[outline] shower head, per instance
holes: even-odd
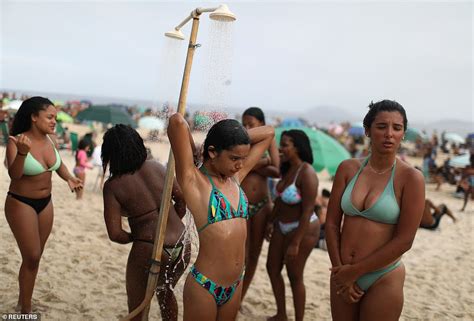
[[[178,29],[172,29],[174,30],[165,33],[165,36],[176,39],[180,40],[184,40],[185,38],[182,32]]]
[[[218,21],[227,22],[231,22],[236,20],[236,16],[230,11],[227,5],[223,4],[222,4],[215,10],[209,15],[211,19]]]

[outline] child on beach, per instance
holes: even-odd
[[[88,158],[87,153],[90,147],[88,143],[84,140],[80,140],[78,144],[78,148],[75,156],[76,164],[73,170],[75,176],[79,178],[85,186],[86,173],[86,169],[92,169],[93,165],[88,162]],[[82,199],[84,191],[82,189],[76,193],[76,199]]]

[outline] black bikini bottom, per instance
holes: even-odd
[[[51,199],[51,194],[48,196],[44,198],[38,199],[34,199],[18,195],[13,193],[9,191],[8,193],[7,191],[7,195],[9,195],[13,198],[23,203],[28,205],[34,209],[38,215],[39,215],[44,208],[48,205]]]

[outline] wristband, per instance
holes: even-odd
[[[27,156],[28,153],[21,153],[18,151],[17,150],[17,154],[21,156]]]

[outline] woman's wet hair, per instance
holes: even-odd
[[[259,121],[264,125],[265,125],[265,117],[263,111],[258,107],[251,107],[247,109],[246,109],[243,114],[242,116],[251,116],[255,118]]]
[[[224,150],[229,150],[235,146],[240,145],[246,145],[250,144],[250,139],[246,130],[237,120],[231,119],[225,119],[220,121],[213,125],[207,134],[206,138],[204,142],[203,155],[204,160],[209,159],[209,147],[213,146],[216,152],[219,153]]]
[[[104,173],[108,165],[112,177],[128,174],[132,174],[140,168],[147,158],[147,152],[143,140],[137,132],[128,125],[119,124],[107,130],[103,137],[103,142],[101,150],[101,160],[102,158]]]
[[[31,115],[37,115],[41,110],[45,110],[51,105],[55,105],[48,99],[40,96],[36,96],[27,99],[23,101],[14,118],[11,129],[11,135],[15,136],[24,132],[28,131],[31,127]]]
[[[297,150],[298,155],[301,160],[310,164],[313,164],[313,155],[312,150],[309,139],[305,132],[301,130],[293,129],[294,130],[283,131],[280,137],[287,136],[292,140],[293,144]],[[281,167],[281,173],[284,174],[287,172],[290,167],[290,162],[282,162]]]
[[[369,111],[364,118],[363,123],[364,127],[369,130],[376,117],[378,113],[383,112],[397,112],[401,114],[403,118],[404,131],[406,131],[408,122],[405,110],[402,105],[395,101],[389,100],[384,100],[374,103],[372,102],[368,107]]]

